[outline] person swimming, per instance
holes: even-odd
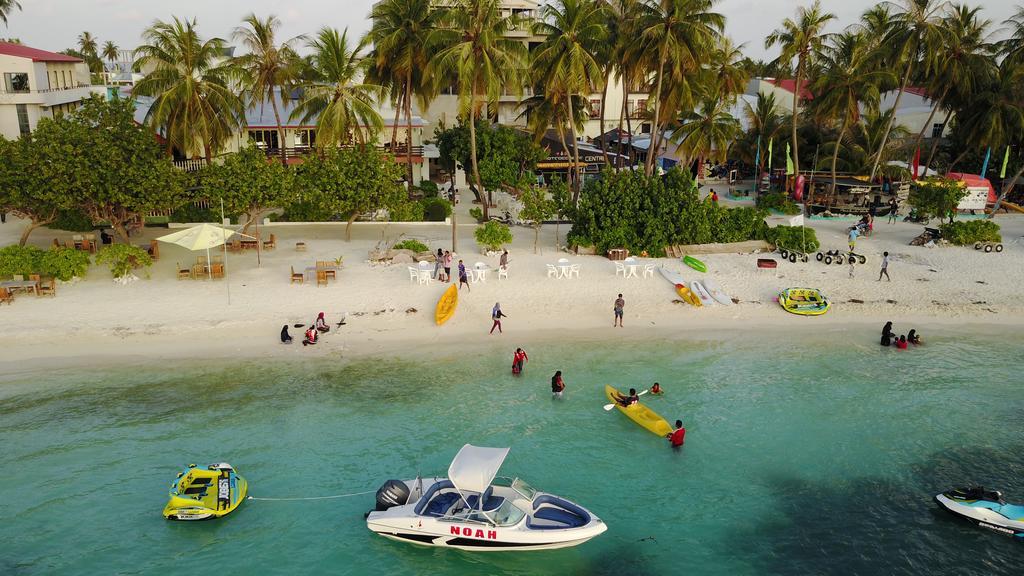
[[[905,335],[901,335],[895,344],[898,349],[905,350],[908,348],[907,340]]]
[[[293,340],[289,333],[288,329],[288,325],[283,325],[280,335],[280,339],[283,344],[292,344]]]
[[[649,393],[653,395],[661,395],[664,393],[659,383],[657,382],[656,381],[650,389]]]
[[[562,374],[559,369],[554,375],[551,380],[551,385],[552,393],[553,397],[557,398],[561,398],[565,388],[564,382],[562,378]]]

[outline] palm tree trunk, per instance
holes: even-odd
[[[1013,177],[1009,181],[1005,183],[1002,191],[993,206],[992,212],[990,213],[989,218],[993,218],[1004,200],[1014,188],[1017,180],[1024,174],[1024,162],[1022,162],[1021,166]]]
[[[413,183],[413,168],[412,145],[412,117],[411,113],[412,71],[411,66],[407,72],[405,83],[405,111],[407,124],[406,129],[407,174],[408,190],[411,194]]]
[[[573,172],[574,176],[573,189],[573,206],[576,207],[579,198],[581,173],[579,165],[579,156],[577,136],[575,127],[574,116],[574,109],[572,103],[572,95],[570,94],[567,99],[569,118],[570,133],[573,141]]]
[[[654,159],[657,153],[657,138],[659,131],[661,104],[660,100],[663,82],[664,70],[667,58],[667,44],[663,44],[659,58],[659,65],[657,73],[657,79],[654,97],[654,116],[652,124],[652,128],[651,139],[648,150],[648,155],[645,164],[645,175],[650,176],[653,171]]]
[[[935,103],[926,121],[916,137],[913,145],[910,149],[910,157],[908,160],[908,170],[912,170],[913,160],[915,153],[921,142],[925,132],[932,121],[935,113],[943,104],[950,89],[951,85],[947,84],[941,96]],[[927,163],[926,165],[926,172],[927,170]]]
[[[799,103],[800,87],[804,63],[802,55],[799,60],[795,77],[795,87],[793,99],[792,136],[793,161],[794,171],[794,183],[799,174],[798,128],[799,116]]]
[[[277,100],[272,87],[268,91],[275,118],[279,141],[279,152],[282,165],[287,165],[286,150],[283,126],[281,120],[277,104]]]
[[[969,150],[964,150],[951,162],[946,171],[947,173],[952,172],[953,168],[968,154]]]
[[[849,117],[846,113],[844,116],[840,131],[837,139],[831,162],[831,177],[832,183],[830,196],[834,199],[837,186],[837,162],[840,146],[848,126]]]
[[[633,135],[632,130],[632,122],[631,124],[632,115],[627,111],[626,117],[628,156],[631,170],[635,163],[634,160]]]
[[[397,144],[397,133],[400,116],[403,107],[404,89],[395,104],[395,113],[391,137],[390,143],[391,145],[391,149],[393,152]]]
[[[604,75],[605,80],[602,92],[599,124],[599,128],[601,136],[601,148],[605,166],[610,165],[610,161],[608,156],[605,135],[605,119],[606,103],[609,90],[609,85],[608,78],[610,71]]]
[[[623,79],[623,101],[620,110],[617,138],[617,145],[618,155],[616,161],[616,166],[621,169],[622,165],[623,146],[622,137],[623,123],[627,112],[629,88],[626,81]]]
[[[475,122],[476,118],[476,94],[475,89],[478,84],[478,79],[476,74],[474,74],[472,85],[469,117],[470,129],[471,166],[473,174],[473,179],[483,206],[482,215],[485,222],[489,219],[489,198],[483,189],[479,175],[477,154]]]
[[[913,57],[908,62],[896,99],[892,108],[893,112],[887,124],[874,161],[870,175],[869,181],[873,181],[883,153],[887,144],[888,137],[895,120],[897,111],[904,92],[909,82],[910,75],[912,71]]]
[[[940,137],[934,139],[927,161],[925,165],[925,175],[927,175],[927,169],[931,164],[936,153],[939,143],[942,138],[940,134]],[[951,108],[947,113],[943,122],[943,129],[947,126],[950,119],[953,113]]]

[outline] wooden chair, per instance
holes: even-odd
[[[153,261],[159,260],[160,255],[159,254],[159,242],[155,239],[151,240],[150,245],[148,252],[151,257]]]
[[[53,241],[52,246],[58,248],[62,247],[62,245],[58,238],[54,238]]]
[[[296,243],[295,247],[296,251],[300,251],[305,252],[307,248],[306,244],[303,242],[296,242]]]
[[[326,261],[317,261],[316,266],[318,270],[323,270],[326,274],[327,278],[336,280],[336,271],[327,269],[330,264]]]
[[[316,269],[316,275],[317,285],[318,287],[322,285],[328,286],[327,271],[322,269]]]
[[[53,277],[44,282],[39,285],[39,296],[55,296],[56,292],[56,281]]]
[[[177,280],[186,279],[191,279],[192,277],[191,269],[187,267],[182,267],[180,263],[176,263],[177,269]]]
[[[95,253],[95,246],[93,242],[86,238],[82,242],[82,250],[91,253]]]
[[[213,279],[224,279],[224,263],[211,263],[211,274]]]
[[[0,288],[0,304],[5,303],[9,304],[13,303],[14,297],[12,291],[6,288]]]
[[[241,240],[235,240],[231,241],[228,246],[228,250],[234,252],[238,252],[242,250],[242,245]]]
[[[271,250],[276,249],[276,235],[272,233],[269,238],[270,239],[263,242],[263,250]]]
[[[301,273],[296,273],[293,266],[291,268],[291,274],[290,278],[292,283],[296,283],[304,284],[304,275]]]

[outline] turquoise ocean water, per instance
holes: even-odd
[[[1024,563],[1024,544],[960,522],[937,509],[930,497],[952,486],[975,482],[1002,489],[1009,499],[1024,503],[1024,393],[1019,336],[931,337],[926,346],[904,352],[879,348],[872,332],[829,336],[756,334],[743,343],[723,337],[707,341],[547,345],[533,349],[523,378],[509,375],[511,352],[446,350],[426,361],[363,360],[265,364],[237,361],[155,370],[138,366],[40,375],[0,383],[0,574],[169,574],[190,570],[242,574],[1019,574]],[[585,504],[609,524],[609,532],[580,547],[560,551],[487,554],[420,548],[379,538],[366,530],[362,514],[373,506],[373,495],[308,502],[249,501],[226,519],[195,523],[169,523],[160,515],[170,483],[185,464],[230,461],[249,481],[251,495],[273,497],[330,495],[376,489],[386,479],[443,473],[460,445],[512,446],[502,473]],[[686,447],[679,453],[617,412],[602,411],[604,382],[644,388],[658,379],[668,394],[643,400],[668,419],[683,418],[688,430]],[[550,399],[549,378],[555,369],[563,370],[568,390],[562,402]]]

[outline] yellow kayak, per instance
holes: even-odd
[[[437,325],[442,325],[454,315],[458,302],[458,290],[456,285],[452,284],[448,288],[444,293],[438,302],[436,309],[435,318]]]
[[[612,386],[606,384],[605,391],[609,401],[615,403],[617,409],[639,425],[651,432],[661,437],[665,437],[673,432],[672,428],[667,421],[652,410],[640,403],[625,407],[617,401],[624,396]]]
[[[701,307],[704,305],[699,298],[694,294],[683,284],[676,284],[675,287],[678,294],[682,300],[696,307]]]
[[[177,480],[172,484],[167,505],[163,511],[165,518],[173,520],[202,520],[224,516],[235,510],[245,498],[247,491],[247,482],[227,463],[212,464],[206,469],[198,468],[192,463],[185,472],[179,473]]]

